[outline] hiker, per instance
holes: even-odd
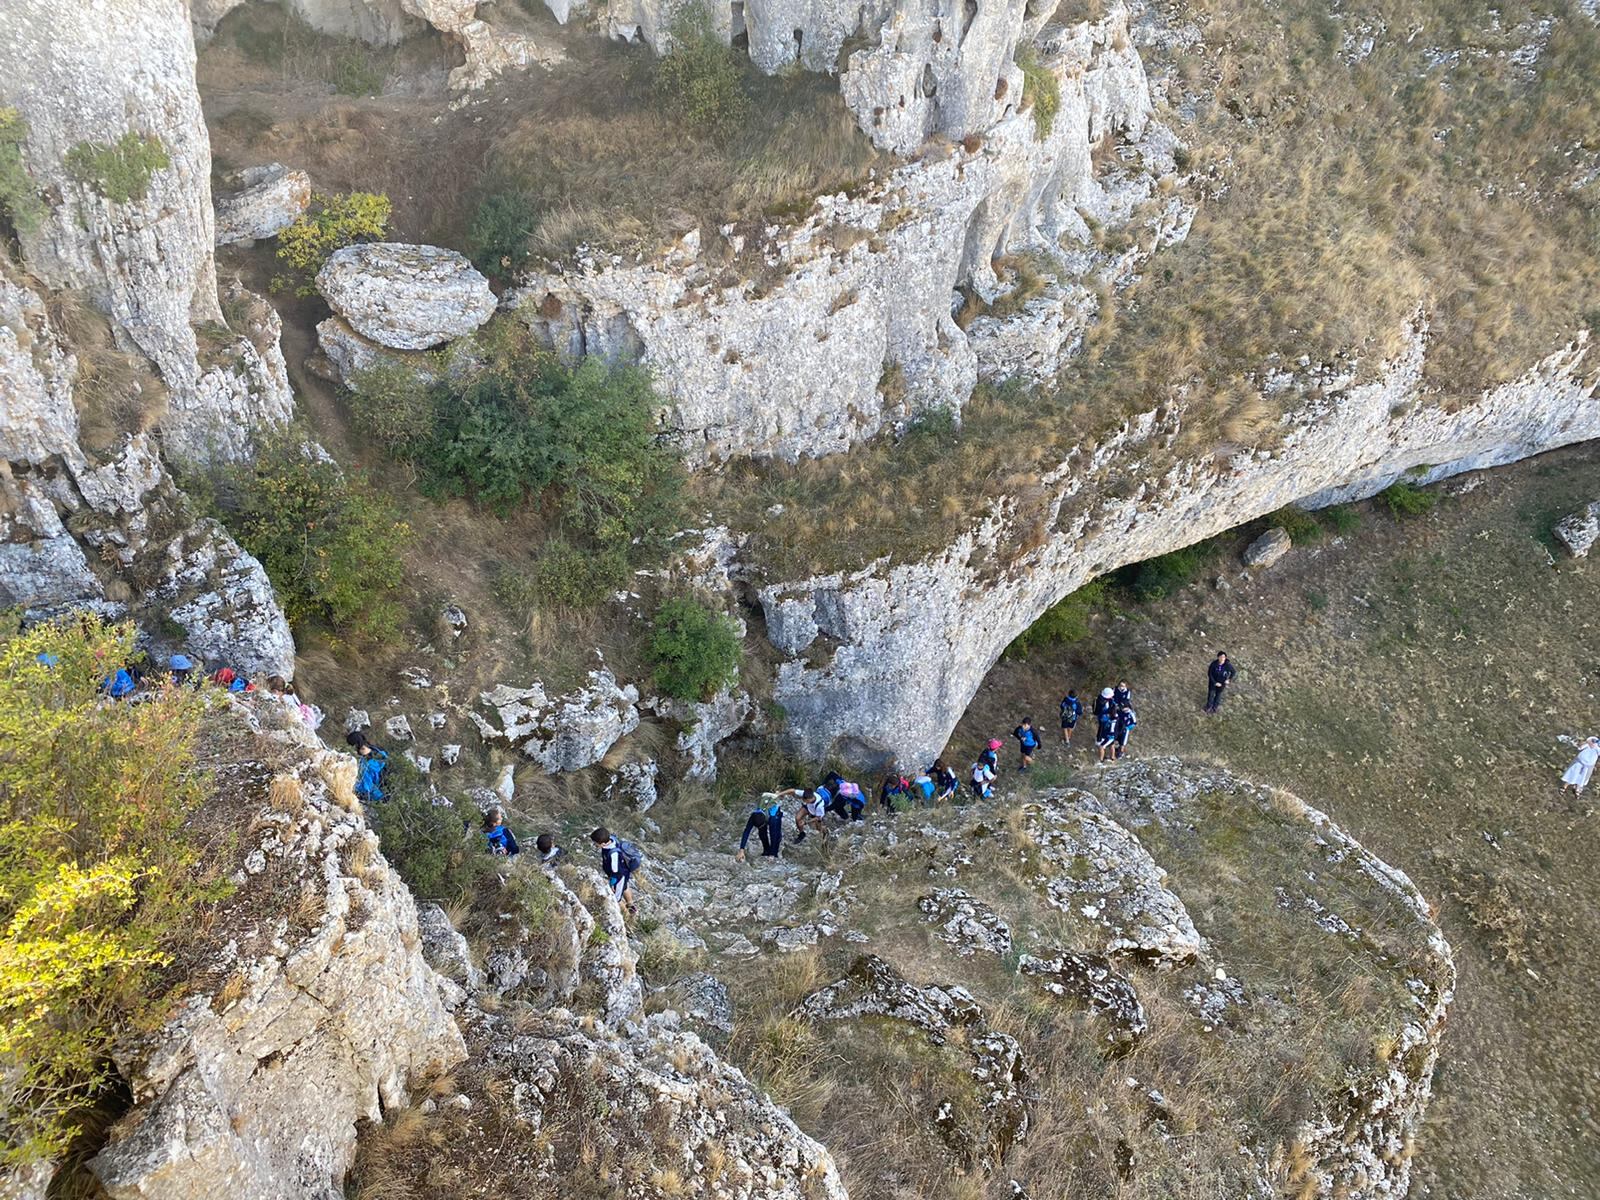
[[[1137,717],[1131,705],[1124,705],[1116,711],[1113,728],[1115,741],[1114,758],[1119,760],[1124,756],[1132,731],[1137,725]]]
[[[215,671],[210,678],[212,683],[230,693],[239,694],[245,694],[255,691],[254,685],[242,674],[235,671],[231,668],[224,666]]]
[[[1097,715],[1096,745],[1098,752],[1098,764],[1105,764],[1108,754],[1114,758],[1114,746],[1116,738],[1116,715],[1108,708]]]
[[[126,666],[119,667],[102,681],[101,688],[111,699],[119,700],[128,698],[136,691],[137,682]]]
[[[791,796],[798,800],[794,818],[796,833],[795,840],[797,844],[805,840],[808,825],[816,826],[826,841],[829,832],[824,818],[827,807],[833,796],[826,790],[793,788],[777,794]]]
[[[1002,747],[1002,742],[998,739],[990,739],[985,749],[980,755],[980,759],[987,764],[991,772],[998,774],[999,767],[998,760],[998,753]]]
[[[1113,690],[1111,698],[1113,712],[1125,707],[1131,707],[1131,691],[1126,680],[1120,680]]]
[[[386,796],[382,789],[382,776],[388,761],[387,753],[369,742],[362,731],[357,730],[347,734],[346,740],[356,754],[358,763],[358,773],[354,788],[355,795],[364,802],[375,803],[384,801]]]
[[[169,660],[169,677],[172,685],[179,688],[198,682],[199,676],[195,673],[195,662],[186,655],[179,653],[172,655]]]
[[[1235,669],[1225,652],[1219,652],[1208,668],[1208,689],[1204,712],[1213,713],[1218,711],[1222,702],[1224,689],[1236,674]]]
[[[1025,717],[1013,733],[1019,744],[1021,762],[1018,770],[1025,772],[1032,763],[1033,757],[1040,744],[1039,739],[1029,717]]]
[[[324,716],[320,708],[302,702],[292,689],[292,685],[281,676],[273,674],[267,681],[268,689],[274,697],[286,707],[293,716],[307,725],[313,730],[319,728]]]
[[[483,829],[490,853],[501,856],[511,857],[520,853],[520,846],[514,834],[506,824],[504,810],[496,804],[485,811],[483,822]]]
[[[916,774],[911,781],[911,795],[924,806],[930,805],[933,801],[935,796],[935,784],[928,769],[923,769]]]
[[[558,860],[563,856],[564,852],[560,847],[555,844],[552,834],[544,832],[538,835],[535,842],[536,850],[540,857],[539,860],[541,865],[553,868]]]
[[[1108,715],[1115,714],[1112,706],[1113,694],[1113,689],[1109,686],[1102,689],[1096,700],[1094,708],[1094,714],[1097,719],[1103,718]]]
[[[837,796],[848,808],[848,818],[853,821],[863,821],[867,798],[857,783],[841,779],[837,784]]]
[[[892,771],[885,776],[880,787],[879,799],[885,810],[892,813],[898,811],[896,804],[902,802],[910,804],[910,781]]]
[[[935,760],[928,772],[932,779],[936,790],[934,802],[953,800],[959,790],[959,781],[955,773],[949,767],[941,756]]]
[[[613,895],[626,912],[633,913],[633,905],[628,893],[633,874],[641,868],[643,861],[642,852],[633,843],[614,837],[606,827],[600,826],[591,832],[590,840],[598,847],[602,872],[606,877]]]
[[[1591,779],[1597,763],[1600,762],[1600,738],[1590,736],[1581,744],[1577,756],[1562,775],[1563,793],[1570,789],[1576,797],[1580,797]]]
[[[780,795],[769,792],[761,796],[762,805],[750,811],[736,857],[738,861],[745,861],[750,836],[753,831],[758,834],[762,849],[762,857],[780,858],[782,837],[782,813]]]
[[[1064,745],[1070,746],[1072,735],[1076,725],[1083,714],[1083,707],[1074,690],[1069,690],[1060,702],[1061,739]]]
[[[996,777],[995,772],[986,758],[981,757],[973,764],[971,784],[975,799],[985,800],[993,798],[993,784]]]

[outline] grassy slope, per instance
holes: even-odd
[[[1557,735],[1592,732],[1600,723],[1595,651],[1600,597],[1594,566],[1546,556],[1549,521],[1594,496],[1600,448],[1583,446],[1486,476],[1482,486],[1428,516],[1397,524],[1373,511],[1348,542],[1301,550],[1259,581],[1222,592],[1203,584],[1159,604],[1100,621],[1088,642],[999,666],[980,693],[954,740],[964,748],[1028,711],[1045,716],[1066,683],[1085,687],[1127,673],[1139,702],[1138,749],[1212,756],[1245,775],[1291,789],[1329,811],[1375,852],[1408,871],[1440,910],[1462,972],[1413,1196],[1492,1198],[1581,1193],[1600,1172],[1600,1154],[1582,1115],[1600,1068],[1593,1003],[1600,973],[1585,948],[1600,930],[1600,906],[1590,885],[1597,819],[1561,799],[1558,776],[1573,752]],[[1234,656],[1242,671],[1221,718],[1200,715],[1205,662],[1219,646]],[[1059,750],[1041,765],[1062,765]]]

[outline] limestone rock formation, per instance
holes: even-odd
[[[979,950],[998,955],[1010,953],[1013,938],[1007,925],[991,906],[960,888],[938,888],[918,901],[918,907],[933,922],[941,926],[941,939],[954,947],[958,955],[969,956]]]
[[[1049,960],[1025,954],[1019,962],[1018,971],[1037,979],[1044,990],[1054,995],[1083,1004],[1094,1014],[1104,1018],[1109,1028],[1105,1036],[1111,1042],[1122,1044],[1134,1042],[1148,1030],[1148,1021],[1144,1007],[1133,985],[1103,954],[1068,952]]]
[[[174,539],[166,548],[167,569],[148,597],[166,606],[169,618],[185,629],[185,646],[209,664],[228,665],[251,676],[281,675],[288,679],[294,675],[295,647],[290,630],[264,571],[257,560],[243,551],[217,522],[208,518],[200,521]]]
[[[486,742],[510,744],[552,773],[582,769],[599,761],[616,742],[639,727],[638,692],[632,685],[621,686],[607,668],[589,672],[588,685],[571,693],[551,698],[539,682],[523,689],[502,685],[481,694],[480,703],[494,715],[492,721],[476,711],[469,714]]]
[[[657,780],[659,769],[655,761],[643,762],[626,762],[620,765],[607,782],[604,792],[605,800],[624,800],[629,803],[641,814],[648,812],[658,800]]]
[[[1242,555],[1242,561],[1246,567],[1261,569],[1269,568],[1277,563],[1292,547],[1292,540],[1286,531],[1277,526],[1267,530],[1250,543]]]
[[[676,749],[685,762],[684,775],[691,779],[715,779],[717,774],[717,747],[744,727],[752,709],[751,697],[741,687],[723,687],[708,701],[683,701],[656,696],[646,703],[657,714],[679,723],[681,727],[676,742]]]
[[[274,786],[250,827],[261,870],[240,872],[239,887],[219,918],[220,937],[198,977],[213,981],[190,998],[166,1027],[119,1062],[137,1100],[136,1119],[121,1125],[91,1166],[112,1199],[204,1200],[223,1194],[244,1198],[321,1200],[338,1195],[354,1149],[355,1123],[409,1103],[409,1083],[465,1057],[464,1043],[442,1002],[437,977],[422,959],[414,900],[380,854],[351,794],[352,760],[323,750],[304,728],[276,732],[300,757]]]
[[[461,253],[432,246],[395,243],[370,243],[344,247],[333,254],[317,276],[317,288],[337,314],[344,318],[355,332],[392,349],[423,350],[473,332],[493,315],[497,303],[487,281]]]
[[[1573,558],[1585,558],[1600,538],[1600,500],[1587,505],[1585,509],[1564,518],[1554,526],[1552,533],[1566,548]]]
[[[81,290],[110,319],[120,344],[151,359],[171,395],[170,411],[163,424],[169,454],[204,456],[218,431],[214,411],[221,404],[243,431],[285,419],[293,404],[280,360],[243,337],[210,350],[200,346],[194,324],[222,325],[215,272],[209,141],[194,80],[194,46],[187,11],[170,0],[97,0],[63,6],[47,0],[16,0],[0,33],[0,106],[15,106],[25,119],[24,163],[47,200],[45,216],[36,226],[19,231],[24,265],[49,288]],[[77,157],[120,144],[126,137],[149,166],[148,180],[123,196]]]
[[[1173,550],[1296,502],[1314,507],[1369,496],[1416,468],[1419,484],[1600,436],[1600,401],[1586,365],[1587,339],[1546,358],[1520,378],[1450,410],[1418,400],[1427,329],[1414,328],[1404,349],[1371,383],[1322,374],[1301,381],[1308,398],[1284,413],[1275,448],[1238,452],[1221,464],[1208,452],[1174,456],[1167,442],[1187,421],[1182,407],[1139,415],[1091,451],[1073,448],[1044,478],[1045,492],[1037,506],[1002,499],[944,549],[907,562],[880,561],[851,572],[770,584],[760,590],[768,637],[783,657],[777,668],[775,698],[787,712],[785,735],[799,754],[821,760],[838,746],[857,756],[923,762],[938,753],[986,672],[1010,642],[1053,604],[1099,574]],[[1104,485],[1101,475],[1128,482],[1126,496]],[[1028,542],[1032,530],[1049,530],[1041,544]]]
[[[930,408],[958,411],[980,376],[1052,373],[1078,345],[1096,310],[1095,286],[1126,280],[1138,258],[1100,253],[1082,213],[1109,227],[1153,221],[1152,246],[1183,236],[1189,217],[1182,194],[1157,194],[1157,180],[1174,177],[1173,138],[1151,122],[1151,101],[1139,57],[1126,38],[1126,10],[1117,7],[1101,22],[1049,39],[1040,52],[1061,83],[1062,106],[1048,137],[1040,141],[1032,114],[1007,103],[992,124],[984,122],[979,146],[947,145],[875,179],[857,193],[819,197],[808,217],[793,227],[691,233],[660,260],[640,262],[581,255],[573,267],[529,274],[504,303],[562,355],[597,354],[654,368],[673,403],[666,421],[693,462],[747,455],[787,458],[835,453]],[[1031,251],[1064,260],[1064,269],[1046,268],[1051,288],[1018,317],[964,331],[952,318],[962,289],[991,304],[1021,284],[995,274],[994,259]],[[1107,135],[1124,140],[1126,163],[1097,177],[1090,148]],[[1020,20],[1020,4],[996,8],[996,21]]]
[[[216,199],[216,244],[220,246],[272,237],[294,222],[309,206],[311,195],[310,180],[304,171],[291,170],[279,162],[240,170],[233,182],[237,190]]]

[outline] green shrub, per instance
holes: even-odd
[[[1429,512],[1436,506],[1437,498],[1434,493],[1402,480],[1394,483],[1380,493],[1378,497],[1387,507],[1392,515],[1397,518],[1424,514]]]
[[[717,136],[729,133],[749,114],[750,102],[744,84],[744,67],[736,50],[720,41],[705,5],[691,4],[679,12],[668,27],[669,50],[655,65],[654,94],[666,110],[694,132]]]
[[[530,259],[529,239],[539,214],[526,192],[514,191],[493,193],[480,202],[469,225],[467,237],[470,258],[478,269],[491,276],[507,275],[523,267]]]
[[[1089,635],[1091,615],[1107,603],[1105,580],[1097,579],[1086,584],[1050,608],[1010,644],[1006,652],[1008,658],[1024,659],[1036,648],[1073,644]]]
[[[417,769],[402,758],[392,757],[385,773],[389,798],[367,809],[378,835],[383,854],[418,899],[451,901],[469,892],[492,862],[474,824],[478,817],[476,810],[466,811],[431,793]]]
[[[37,189],[23,162],[22,147],[27,131],[26,123],[15,108],[0,108],[0,218],[8,219],[18,232],[32,232],[44,215],[45,208]]]
[[[694,599],[679,597],[666,600],[656,611],[648,652],[656,687],[667,696],[690,701],[704,701],[737,677],[742,657],[742,649],[736,624],[730,618],[710,610]]]
[[[1141,602],[1157,601],[1174,594],[1193,581],[1218,552],[1214,539],[1135,564],[1116,573],[1115,577],[1135,599]]]
[[[345,395],[346,406],[364,438],[371,440],[397,461],[413,462],[426,454],[434,432],[437,385],[407,365],[393,360],[381,360],[372,366],[353,375]]]
[[[79,142],[68,150],[65,161],[69,172],[80,182],[92,187],[109,200],[118,203],[141,200],[146,196],[153,173],[171,166],[170,156],[160,138],[143,136],[128,130],[113,144]]]
[[[1016,64],[1022,70],[1024,78],[1022,108],[1032,107],[1036,136],[1039,141],[1046,141],[1052,132],[1054,120],[1059,112],[1061,103],[1059,81],[1055,74],[1040,62],[1035,50],[1030,46],[1022,49],[1016,56]]]
[[[1352,505],[1342,504],[1320,509],[1316,515],[1323,523],[1337,535],[1346,536],[1352,533],[1361,525],[1361,515]]]
[[[164,689],[137,705],[106,702],[99,691],[100,680],[134,654],[131,626],[106,627],[76,617],[18,634],[10,622],[0,633],[0,943],[0,1056],[8,1065],[0,1090],[0,1130],[6,1141],[0,1165],[60,1156],[112,1077],[109,1051],[118,1040],[161,1019],[166,996],[157,974],[184,940],[197,905],[222,895],[222,887],[203,881],[186,825],[205,798],[193,757],[205,700],[193,690]],[[39,662],[40,654],[55,656],[51,667]]]
[[[599,603],[627,584],[630,570],[625,546],[614,543],[590,550],[578,548],[558,534],[540,547],[532,574],[533,593],[542,605],[579,608]]]
[[[306,212],[278,234],[277,258],[286,269],[286,273],[273,278],[273,290],[292,291],[301,296],[315,295],[314,277],[336,250],[359,241],[380,239],[385,233],[391,210],[390,200],[383,194],[355,192],[329,195],[314,194]]]
[[[1314,516],[1298,506],[1291,505],[1280,509],[1267,518],[1267,526],[1280,528],[1287,533],[1295,544],[1304,544],[1318,541],[1322,535],[1322,526]]]
[[[310,453],[297,439],[286,437],[264,446],[253,463],[232,469],[217,482],[226,521],[243,546],[259,559],[277,589],[291,624],[318,623],[340,636],[382,640],[395,634],[401,610],[392,596],[404,575],[402,556],[411,534],[392,502],[369,486],[359,474],[346,474],[335,461]]]
[[[353,44],[340,51],[333,60],[330,81],[338,94],[353,96],[375,96],[381,92],[385,71],[368,47]]]

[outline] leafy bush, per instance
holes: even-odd
[[[109,1051],[117,1039],[160,1018],[164,996],[155,975],[181,943],[195,906],[222,893],[201,879],[184,824],[204,800],[193,756],[203,705],[200,693],[167,688],[138,705],[106,703],[98,690],[101,680],[133,654],[133,629],[73,620],[0,634],[0,955],[0,1057],[9,1065],[0,1088],[0,1126],[7,1143],[0,1162],[13,1164],[61,1154],[110,1077]]]
[[[345,397],[346,406],[362,434],[399,462],[414,462],[425,453],[434,433],[437,385],[404,364],[391,360],[381,360],[374,365],[353,375]]]
[[[679,12],[668,27],[669,51],[655,66],[654,93],[664,108],[690,129],[705,135],[727,134],[749,114],[750,102],[744,85],[744,70],[738,53],[719,39],[706,6],[693,3]]]
[[[1116,573],[1116,578],[1137,601],[1144,602],[1158,601],[1172,595],[1191,582],[1215,556],[1217,548],[1214,539],[1135,564]]]
[[[449,801],[431,794],[419,772],[407,760],[393,756],[385,773],[389,798],[367,809],[379,837],[382,852],[417,898],[449,901],[469,892],[490,864],[483,840],[472,826],[478,813],[462,811]]]
[[[1022,104],[1024,108],[1031,106],[1038,140],[1044,141],[1049,138],[1061,103],[1058,77],[1041,62],[1032,47],[1025,47],[1016,57],[1017,66],[1022,70],[1024,79]]]
[[[338,53],[333,62],[330,81],[338,94],[353,96],[375,96],[381,91],[385,73],[384,68],[376,61],[370,48],[360,45],[352,45]]]
[[[1352,505],[1342,504],[1332,506],[1319,510],[1317,514],[1318,518],[1337,535],[1344,536],[1351,534],[1358,528],[1361,522],[1360,514]]]
[[[491,276],[506,275],[524,266],[530,258],[529,239],[539,214],[528,194],[520,191],[491,193],[480,202],[469,225],[467,237],[470,258],[478,269]]]
[[[1010,644],[1006,652],[1007,657],[1024,659],[1033,649],[1058,645],[1069,645],[1088,637],[1090,616],[1106,602],[1106,583],[1098,578],[1086,584],[1050,608]]]
[[[596,604],[626,585],[629,575],[629,565],[626,547],[616,542],[591,550],[580,549],[558,534],[540,547],[531,578],[534,594],[542,604],[578,608]]]
[[[291,623],[319,622],[338,635],[380,639],[394,635],[400,611],[392,595],[404,575],[402,555],[411,534],[393,504],[356,474],[346,475],[335,461],[313,453],[295,438],[287,437],[263,447],[253,463],[232,469],[218,483],[226,520],[243,546],[260,560],[281,596]]]
[[[7,218],[19,232],[28,232],[35,228],[46,211],[35,184],[22,162],[22,147],[27,131],[26,123],[15,108],[0,108],[0,218]]]
[[[88,185],[113,202],[124,203],[145,198],[153,173],[171,166],[170,156],[160,138],[143,136],[128,130],[113,144],[79,142],[68,150],[65,160],[69,172],[80,182]]]
[[[1438,501],[1434,493],[1402,480],[1394,483],[1380,493],[1378,498],[1386,505],[1392,515],[1398,518],[1424,514],[1431,511]]]
[[[707,700],[720,688],[736,679],[743,653],[737,628],[732,620],[685,596],[666,600],[656,612],[648,651],[656,687],[667,696],[693,701]]]
[[[381,194],[354,192],[331,195],[314,194],[306,211],[278,235],[277,256],[287,272],[272,279],[272,288],[279,291],[293,290],[300,296],[316,295],[313,279],[336,250],[359,241],[380,239],[386,232],[391,210],[389,198]]]
[[[1287,533],[1295,544],[1303,544],[1318,541],[1322,535],[1322,526],[1314,516],[1298,506],[1290,505],[1278,510],[1266,520],[1269,527],[1275,526]]]

